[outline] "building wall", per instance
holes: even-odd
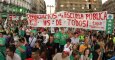
[[[115,6],[114,8],[115,4],[115,0],[109,0],[105,2],[102,6],[103,7],[102,10],[104,11],[108,11],[108,13],[114,13],[115,15]]]
[[[0,8],[3,8],[1,12],[5,10],[7,13],[12,12],[14,13],[15,11],[15,13],[20,12],[22,12],[20,10],[21,8],[23,12],[22,13],[26,12],[26,13],[30,11],[31,9],[31,0],[0,0]]]
[[[13,16],[18,17],[19,20],[19,17],[27,15],[25,14],[27,13],[31,13],[31,8],[32,6],[31,1],[33,0],[0,0],[0,20],[2,18],[3,19],[10,18],[10,16]]]
[[[35,9],[36,13],[38,13],[45,14],[46,12],[46,5],[44,0],[33,0],[33,6],[36,10]]]
[[[102,6],[102,9],[103,11],[107,11],[109,15],[110,14],[114,14],[114,20],[115,18],[115,0],[110,0],[106,1]],[[115,19],[114,21],[114,27],[115,25]]]
[[[57,13],[59,11],[64,11],[77,12],[88,12],[97,11],[101,11],[102,1],[100,0],[56,0],[56,9]]]

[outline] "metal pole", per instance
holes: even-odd
[[[49,8],[50,6],[50,15],[51,13],[51,8],[52,6],[50,4]]]

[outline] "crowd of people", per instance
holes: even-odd
[[[88,30],[76,28],[63,28],[65,27],[57,28],[59,27],[54,28],[55,33],[51,33],[51,29],[50,28],[38,27],[32,27],[28,26],[27,20],[21,20],[13,21],[9,20],[7,21],[3,20],[5,21],[0,21],[0,60],[109,60],[115,60],[115,31],[114,29],[113,34],[106,34],[106,32],[104,31],[102,31]]]

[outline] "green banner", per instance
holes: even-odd
[[[112,34],[114,26],[114,15],[113,14],[109,14],[107,15],[106,28],[106,33],[108,34]]]

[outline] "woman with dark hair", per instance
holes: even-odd
[[[71,55],[70,58],[70,60],[79,60],[80,59],[80,55],[79,52],[74,50]]]
[[[55,47],[54,41],[54,37],[52,33],[49,38],[49,40],[47,44],[46,44],[48,52],[47,50],[47,57],[48,59],[46,60],[52,60],[52,56],[56,53],[55,52],[54,46]]]
[[[41,53],[43,51],[43,47],[41,46],[41,42],[40,41],[36,41],[35,44],[36,45],[32,48],[35,50],[39,50]]]
[[[21,60],[21,57],[17,54],[15,53],[15,49],[16,49],[14,45],[10,45],[12,46],[7,47],[6,52],[7,56],[6,54],[6,60]]]
[[[83,56],[82,54],[80,60],[90,60],[89,55],[90,57],[90,49],[88,48],[87,47],[84,51]]]
[[[83,60],[90,60],[89,55],[90,57],[90,49],[88,48],[87,47],[84,51],[83,56]]]
[[[112,56],[113,58],[114,51],[114,47],[113,40],[110,40],[105,46],[105,52],[103,58],[105,60],[107,60],[111,58]]]
[[[26,50],[25,43],[25,39],[24,38],[20,38],[17,44],[16,45],[16,52],[21,58],[21,60],[25,60],[26,56],[26,52],[25,54]]]

